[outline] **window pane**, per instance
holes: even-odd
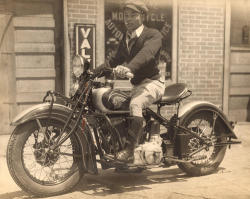
[[[172,0],[160,0],[154,1],[150,0],[146,0],[147,5],[149,9],[149,14],[144,18],[144,23],[146,26],[158,29],[162,34],[164,36],[161,57],[162,62],[160,66],[164,71],[166,79],[171,79],[171,62],[172,40]],[[122,38],[125,31],[125,27],[123,23],[123,11],[122,7],[124,2],[123,0],[105,0],[105,58],[108,59],[110,55],[116,52],[118,45]]]
[[[250,1],[248,0],[232,0],[231,3],[231,13],[232,11],[231,20],[231,45],[233,46],[250,45],[249,31],[250,27]]]

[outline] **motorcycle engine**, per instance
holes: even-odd
[[[142,144],[137,147],[134,152],[134,163],[132,163],[139,166],[142,165],[156,165],[161,163],[163,155],[162,149],[161,144],[162,146],[162,140],[160,136],[160,124],[156,121],[155,121],[152,120],[148,122],[148,127],[147,127],[149,134],[150,138],[149,141]]]
[[[154,141],[147,142],[138,146],[135,150],[134,153],[134,163],[132,164],[140,166],[141,165],[155,165],[160,164],[161,161],[163,156],[162,153],[161,143],[161,139],[156,137]]]

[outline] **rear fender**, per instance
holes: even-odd
[[[36,119],[41,119],[48,118],[48,116],[52,119],[54,119],[64,123],[66,123],[68,117],[72,111],[70,108],[59,104],[54,103],[52,110],[50,115],[50,103],[43,103],[31,107],[22,112],[15,117],[11,124],[13,126],[17,126],[17,127],[22,124]],[[83,169],[87,172],[93,173],[97,173],[97,168],[96,161],[95,157],[94,144],[90,129],[87,123],[85,125],[85,130],[83,130],[81,125],[79,125],[78,129],[75,131],[76,135],[80,141],[83,163],[84,167]]]
[[[205,101],[195,101],[186,104],[180,108],[179,112],[179,116],[180,120],[183,120],[186,116],[192,112],[201,111],[207,111],[211,112],[216,113],[223,123],[225,125],[226,131],[229,137],[236,139],[237,139],[237,137],[234,132],[232,127],[226,116],[222,111],[221,109],[220,109],[215,105],[209,102]]]

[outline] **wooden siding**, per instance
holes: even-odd
[[[229,101],[229,116],[231,120],[238,121],[246,121],[250,120],[250,48],[244,47],[235,47],[237,48],[232,47],[231,49],[230,70],[230,78]]]
[[[43,1],[34,0],[26,1],[15,0],[14,8],[15,16],[14,22],[15,32],[15,51],[16,55],[15,59],[16,63],[16,80],[17,96],[16,98],[19,112],[25,108],[36,103],[40,103],[47,90],[55,90],[55,79],[56,75],[55,66],[55,27],[54,2],[49,0]]]
[[[18,113],[34,104],[41,103],[44,96],[47,90],[53,90],[62,91],[63,79],[62,81],[63,71],[63,65],[61,64],[63,44],[61,35],[62,17],[61,0],[0,0],[0,72],[1,76],[0,81],[0,115],[3,116],[0,121],[0,134],[7,134],[11,133],[9,124]]]
[[[15,56],[16,60],[16,67],[21,69],[22,68],[29,69],[34,68],[34,66],[40,69],[47,68],[53,69],[54,64],[55,66],[54,59],[54,55],[52,54],[32,54],[34,55],[26,54],[18,54]]]

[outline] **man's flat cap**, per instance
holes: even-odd
[[[142,13],[147,13],[148,11],[148,9],[144,1],[142,0],[126,0],[124,6],[124,8],[128,8],[132,9],[137,12]]]

